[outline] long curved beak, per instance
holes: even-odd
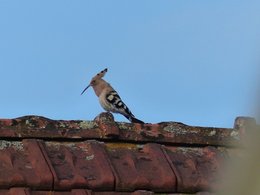
[[[81,95],[91,86],[89,85],[82,91]]]

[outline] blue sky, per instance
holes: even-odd
[[[43,1],[24,1],[0,0],[0,64],[1,70],[0,85],[1,89],[0,118],[13,118],[25,115],[39,115],[54,119],[79,119],[90,120],[103,111],[92,89],[82,96],[80,94],[93,76],[104,68],[108,68],[108,72],[105,78],[118,92],[135,116],[147,122],[155,123],[165,121],[179,121],[190,125],[228,127],[232,127],[236,116],[245,115],[254,116],[258,85],[260,41],[260,1],[238,1],[233,0],[207,1],[203,0],[193,1],[155,1],[151,0],[111,1],[71,1],[67,0]],[[117,121],[127,121],[123,116],[114,115]]]

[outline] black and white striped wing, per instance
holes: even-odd
[[[120,113],[124,115],[124,116],[128,118],[130,117],[134,117],[130,110],[129,109],[121,99],[117,92],[116,91],[112,91],[110,92],[106,95],[106,99],[111,106],[111,112]]]

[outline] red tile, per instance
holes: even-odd
[[[154,192],[142,190],[131,192],[114,192],[108,191],[100,192],[96,192],[88,190],[81,189],[68,191],[36,191],[25,188],[13,188],[9,190],[1,190],[0,188],[0,195],[151,195],[155,194]],[[215,195],[214,193],[204,192],[199,192],[194,194],[174,193],[163,193],[163,195]]]
[[[104,136],[109,137],[118,137],[119,135],[119,129],[116,123],[112,114],[110,113],[105,112],[100,114],[94,120],[98,123],[99,127],[104,134]]]
[[[158,192],[167,192],[169,191],[174,192],[176,187],[176,180],[175,176],[162,151],[159,144],[146,144],[145,146],[138,148],[129,148],[127,144],[117,145],[113,146],[114,145],[108,145],[107,149],[109,154],[109,157],[112,163],[116,178],[116,191],[131,191],[144,189],[153,191]]]
[[[31,192],[26,195],[57,195],[55,192],[51,191],[29,191]],[[68,192],[63,194],[64,195],[70,195],[68,194],[70,192]]]
[[[24,188],[19,188],[21,189],[12,189],[8,191],[6,190],[5,194],[2,194],[1,189],[0,191],[0,195],[91,195],[91,191],[82,189],[74,189],[70,191],[40,191],[32,190]],[[25,192],[25,194],[22,193]]]
[[[29,189],[23,188],[11,188],[9,191],[9,195],[26,195],[30,194],[30,193]]]
[[[92,195],[153,195],[154,193],[150,191],[140,190],[139,191],[129,192],[92,192]],[[166,195],[168,194],[163,193]]]
[[[113,116],[109,113],[102,113],[97,116],[95,121],[69,120],[53,120],[38,116],[26,116],[15,119],[0,119],[0,137],[12,137],[20,139],[23,138],[62,138],[71,140],[72,139],[95,139],[110,140],[114,141],[115,138],[122,141],[133,141],[165,143],[166,144],[170,143],[179,144],[226,146],[237,146],[241,144],[241,132],[237,129],[225,128],[197,127],[191,126],[176,122],[165,122],[157,124],[136,124],[115,122]]]
[[[133,195],[153,195],[154,193],[150,191],[144,191],[138,190],[140,191],[136,191],[131,194]]]
[[[52,177],[50,171],[46,166],[45,161],[39,150],[38,146],[34,140],[22,142],[14,141],[5,141],[1,140],[0,143],[0,188],[7,188],[15,186],[17,187],[21,186],[24,187],[29,186],[38,189],[50,189],[52,185]],[[32,151],[39,151],[39,153]]]
[[[241,144],[239,133],[236,129],[226,128],[201,127],[189,126],[181,123],[175,122],[165,122],[157,124],[146,124],[142,125],[138,124],[122,123],[118,123],[119,128],[120,132],[119,140],[129,141],[130,140],[144,142],[144,141],[151,142],[162,143],[166,145],[170,143],[184,145],[201,145],[224,146],[237,146]]]
[[[27,188],[12,188],[9,190],[1,190],[0,188],[0,195],[151,195],[155,194],[153,192],[145,191],[126,192],[118,192],[110,191],[96,192],[88,190],[82,189],[73,189],[70,191],[39,191],[31,190]]]
[[[72,190],[71,191],[71,195],[91,195],[92,194],[90,190],[78,189],[74,189]]]
[[[13,128],[13,121],[15,120],[9,119],[0,119],[0,136],[3,137],[14,137],[18,136],[16,134],[16,128]]]
[[[43,189],[40,187],[44,187],[48,189],[52,189],[53,185],[52,187],[53,179],[54,179],[50,169],[48,165],[48,163],[43,153],[42,146],[42,142],[41,142],[34,140],[23,140],[23,143],[26,149],[30,155],[28,157],[35,171],[35,173],[38,177],[39,180],[40,178],[39,189]]]
[[[183,192],[185,193],[205,191],[219,190],[220,181],[218,177],[219,173],[224,169],[224,165],[226,154],[225,152],[217,149],[213,147],[195,148],[168,147],[164,147],[168,159],[176,175],[177,179],[177,192]]]
[[[114,190],[114,177],[105,152],[103,144],[98,142],[92,141],[86,141],[88,142],[69,143],[49,142],[45,142],[45,147],[46,153],[48,160],[51,164],[51,169],[54,176],[54,189],[63,190],[75,188],[86,188],[98,190]]]
[[[71,139],[71,138],[75,139],[84,138],[100,138],[102,133],[100,129],[96,123],[92,121],[74,120],[52,120],[44,117],[38,116],[25,116],[20,118],[12,119],[0,119],[0,137],[13,137],[21,139],[22,138],[66,138]]]
[[[152,194],[156,192],[210,194],[201,191],[220,190],[218,176],[224,169],[224,162],[226,158],[226,149],[217,149],[213,147],[202,147],[206,145],[219,146],[236,146],[241,144],[241,139],[251,125],[247,123],[248,118],[241,117],[236,120],[234,129],[221,128],[193,127],[180,123],[170,122],[155,124],[142,124],[116,123],[112,115],[108,113],[102,113],[93,121],[75,121],[51,120],[43,117],[33,116],[27,116],[14,119],[0,119],[0,137],[10,141],[0,140],[0,190],[0,195],[22,194],[31,195],[71,195],[104,195]],[[155,142],[167,145],[174,144],[186,147],[175,147],[153,144],[137,145],[145,142]],[[96,139],[106,141],[107,143],[92,141],[79,141],[83,140]],[[43,138],[50,141],[39,141],[34,138]],[[15,139],[22,141],[11,141]],[[23,138],[32,138],[26,140]]]

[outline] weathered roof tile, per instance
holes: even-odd
[[[177,147],[168,147],[163,147],[166,152],[167,158],[170,162],[171,166],[175,173],[177,178],[177,192],[192,192],[216,190],[218,189],[219,179],[218,177],[224,167],[224,163],[226,162],[226,158],[227,156],[225,151],[212,147],[193,148]]]
[[[109,164],[104,148],[103,144],[93,141],[88,141],[86,142],[71,143],[51,142],[45,142],[45,147],[47,155],[51,164],[50,166],[52,167],[54,178],[54,189],[88,188],[91,189],[95,189],[110,190],[114,189],[114,177]]]
[[[241,117],[236,120],[234,129],[223,128],[193,127],[181,123],[171,122],[155,124],[139,124],[119,123],[115,122],[111,114],[103,113],[93,121],[71,120],[72,121],[52,120],[37,116],[27,116],[14,119],[0,119],[0,195],[72,195],[128,195],[132,194],[139,195],[145,195],[157,193],[168,193],[174,195],[182,195],[179,193],[193,193],[198,195],[213,194],[208,192],[220,189],[218,175],[223,171],[226,160],[238,156],[243,137],[248,129],[256,122],[250,118]]]
[[[174,174],[158,144],[147,144],[142,147],[138,148],[126,148],[122,143],[122,146],[118,145],[115,147],[108,147],[109,157],[112,163],[113,167],[115,171],[116,181],[116,191],[133,191],[139,189],[146,189],[157,192],[160,191],[168,192],[169,191],[175,191],[176,183],[176,179]]]
[[[100,130],[101,129],[103,133],[104,131],[104,136],[109,137],[118,137],[120,132],[118,126],[114,120],[114,118],[112,114],[110,113],[102,113],[96,117],[95,120],[99,126]]]
[[[69,121],[59,120],[52,120],[38,116],[27,116],[14,119],[4,119],[0,120],[0,137],[27,138],[53,138],[60,139],[58,138],[67,139],[91,139],[114,140],[119,140],[127,142],[135,141],[146,142],[153,142],[169,144],[169,143],[176,144],[199,145],[226,146],[236,146],[240,145],[240,133],[237,129],[225,128],[197,127],[189,126],[181,123],[171,122],[167,122],[156,124],[142,124],[116,123],[109,113],[102,113],[97,117],[95,121],[91,121],[73,120]]]
[[[45,189],[50,189],[52,186],[52,178],[51,173],[43,157],[40,152],[34,152],[39,150],[39,148],[35,141],[26,142],[26,141],[22,142],[14,141],[1,141],[0,146],[0,173],[1,171],[0,178],[0,184],[1,188],[8,188],[14,186],[29,186],[34,188]]]
[[[70,191],[39,191],[33,190],[26,188],[11,188],[8,190],[1,190],[0,188],[0,194],[3,195],[149,195],[158,194],[150,191],[140,190],[132,192],[118,192],[112,191],[114,192],[105,191],[101,192],[93,191],[85,189],[73,189]],[[214,193],[204,192],[200,192],[196,193],[190,194],[178,193],[161,193],[164,195],[214,195]],[[161,194],[160,192],[158,195]]]

